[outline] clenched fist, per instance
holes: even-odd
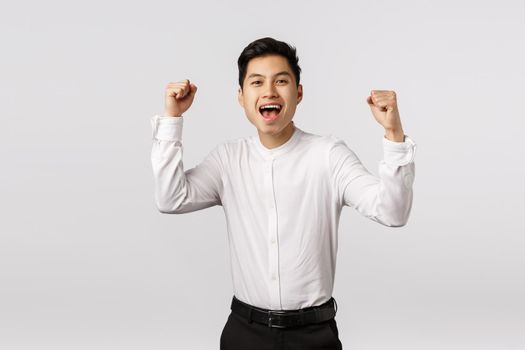
[[[370,96],[367,97],[367,102],[371,109],[371,111],[377,122],[385,128],[387,138],[393,141],[399,142],[403,142],[404,138],[404,134],[401,122],[398,108],[397,97],[395,91],[387,90],[372,90]]]
[[[194,84],[190,84],[189,78],[185,80],[173,83],[169,83],[166,88],[165,95],[165,116],[179,117],[192,105],[197,88]]]

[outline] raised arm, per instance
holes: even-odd
[[[404,226],[407,222],[411,210],[413,198],[413,191],[412,187],[415,176],[415,166],[414,161],[416,146],[412,139],[404,134],[399,113],[396,92],[387,90],[372,90],[367,102],[376,121],[384,127],[385,133],[383,140],[384,157],[379,164],[379,176],[377,177],[370,173],[362,164],[354,152],[341,140],[337,138],[330,148],[329,158],[331,174],[333,174],[333,183],[343,205],[352,206],[360,213],[372,220],[387,226]]]
[[[187,80],[180,85],[169,84],[166,90],[166,108],[164,116],[154,115],[151,120],[153,145],[152,146],[151,159],[154,178],[154,186],[155,200],[158,210],[163,213],[180,214],[198,210],[221,204],[220,196],[222,192],[222,169],[217,145],[198,165],[185,171],[183,164],[183,155],[182,132],[184,119],[182,115],[189,107],[194,95],[197,88]],[[177,100],[181,98],[182,104]]]

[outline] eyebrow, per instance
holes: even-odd
[[[287,71],[282,71],[280,72],[275,74],[274,77],[277,76],[282,75],[286,75],[290,77],[291,77],[291,74]],[[257,73],[253,73],[249,75],[248,78],[249,79],[253,77],[265,77],[262,75]]]

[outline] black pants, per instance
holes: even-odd
[[[334,319],[317,324],[307,325],[299,327],[289,328],[271,328],[265,325],[254,322],[250,323],[245,319],[235,313],[231,312],[225,325],[220,338],[220,350],[326,350],[342,350],[342,345],[339,339],[337,325]]]

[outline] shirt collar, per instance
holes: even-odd
[[[252,141],[255,145],[255,146],[259,151],[265,158],[274,158],[290,150],[297,142],[300,138],[301,134],[304,132],[294,124],[294,131],[291,137],[283,144],[275,148],[269,149],[262,144],[258,135],[252,136]]]

